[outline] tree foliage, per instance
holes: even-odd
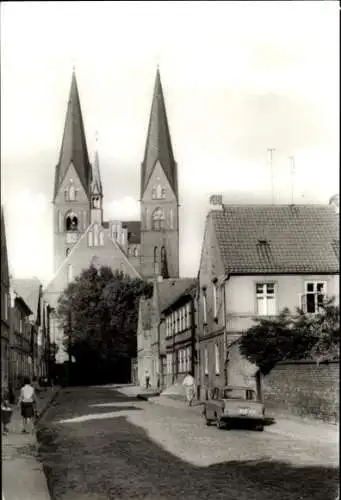
[[[136,337],[139,299],[141,295],[151,295],[152,284],[138,279],[133,279],[119,271],[114,272],[108,267],[97,268],[92,266],[79,275],[74,282],[70,283],[59,299],[57,313],[65,335],[64,341],[70,355],[74,357],[77,363],[103,376],[111,370],[119,358],[128,358],[136,355]]]
[[[255,319],[255,324],[244,333],[239,342],[239,350],[249,361],[257,365],[263,374],[267,374],[278,362],[286,360],[297,360],[308,359],[320,362],[339,358],[339,347],[340,343],[339,330],[339,306],[334,305],[333,299],[327,301],[317,314],[308,314],[298,309],[292,314],[289,309],[284,309],[278,316],[269,318],[263,317]]]

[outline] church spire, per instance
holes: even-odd
[[[91,223],[96,221],[102,224],[103,220],[103,192],[101,180],[99,163],[98,144],[98,134],[96,131],[96,147],[92,169],[91,186]]]
[[[172,189],[176,196],[178,196],[177,175],[177,166],[174,159],[169,129],[164,99],[160,75],[159,67],[157,67],[153,98],[149,122],[144,158],[141,168],[141,199],[143,195],[155,165],[158,160],[163,169]]]
[[[78,88],[76,79],[75,70],[73,70],[71,85],[67,109],[62,142],[60,153],[59,161],[56,167],[55,181],[54,198],[57,196],[58,190],[72,161],[80,180],[86,193],[88,193],[91,173],[91,168],[88,155],[87,147],[80,102]]]

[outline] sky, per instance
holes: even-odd
[[[326,203],[339,189],[339,4],[335,1],[217,2],[213,1],[153,2],[1,2],[1,194],[5,212],[7,240],[11,272],[16,277],[36,276],[44,282],[52,277],[52,198],[54,174],[60,148],[73,66],[75,66],[90,157],[94,154],[97,130],[101,173],[104,192],[104,219],[134,220],[139,218],[139,178],[145,143],[156,69],[159,63],[175,158],[178,164],[180,204],[180,276],[196,276],[198,269],[205,219],[209,206],[209,194],[222,194],[225,203],[315,203]],[[271,170],[268,148],[275,148]],[[291,171],[289,156],[295,157],[294,175]]]

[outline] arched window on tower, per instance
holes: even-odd
[[[98,246],[99,242],[98,239],[99,233],[99,229],[97,224],[95,224],[94,227],[94,246]]]
[[[69,201],[69,192],[68,188],[65,188],[64,193],[64,199],[65,201]]]
[[[154,247],[154,253],[153,257],[154,265],[154,273],[155,275],[159,275],[160,271],[159,261],[158,248],[156,247]]]
[[[65,221],[65,225],[66,231],[77,231],[78,229],[78,219],[76,215],[72,212],[71,212],[67,214]]]
[[[161,199],[162,197],[162,189],[161,185],[157,185],[156,190],[156,195],[157,199]]]
[[[69,190],[69,199],[70,201],[74,201],[75,199],[75,189],[73,185],[74,184],[71,184]]]
[[[162,188],[161,193],[161,198],[164,199],[166,198],[166,189],[164,188]]]
[[[152,189],[152,199],[156,199],[157,196],[156,191],[156,186],[153,186]]]
[[[165,217],[164,212],[161,208],[157,207],[154,211],[152,215],[152,230],[156,231],[160,231],[164,229],[165,225]]]

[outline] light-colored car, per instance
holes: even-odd
[[[211,399],[205,401],[203,413],[207,425],[211,425],[211,423],[215,423],[219,429],[224,428],[230,429],[231,427],[243,425],[251,426],[260,432],[264,430],[265,411],[263,403],[258,399],[255,391],[248,387],[227,386],[223,388],[216,387],[213,391]]]

